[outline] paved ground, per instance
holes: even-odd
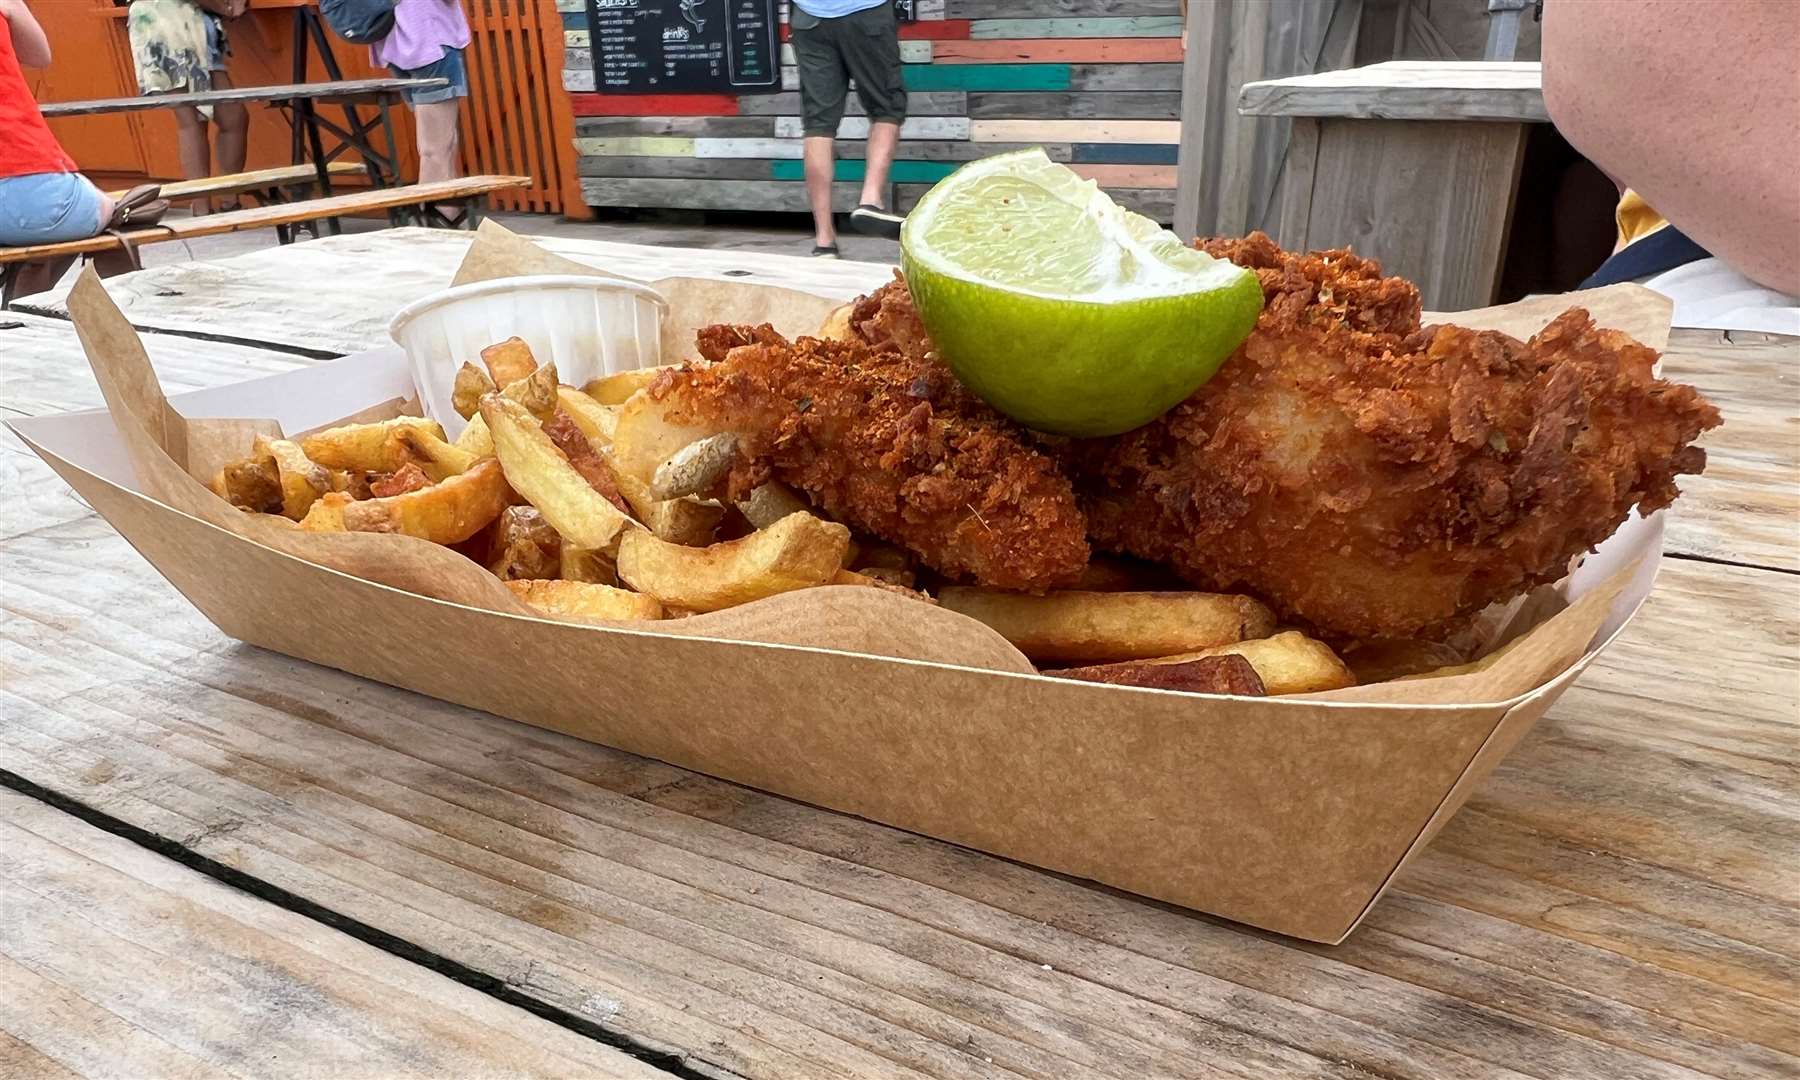
[[[802,256],[810,251],[812,240],[810,222],[799,215],[703,215],[673,212],[659,215],[641,213],[631,218],[591,222],[571,222],[552,215],[494,214],[494,219],[520,233],[584,237],[622,242],[759,251]],[[142,263],[147,267],[192,260],[214,260],[277,244],[273,230],[259,230],[149,246],[142,251]],[[845,259],[890,263],[898,262],[899,250],[896,242],[846,233],[839,238],[839,247]],[[345,231],[363,231],[384,227],[386,223],[370,219],[344,219]]]

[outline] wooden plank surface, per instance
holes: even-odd
[[[660,178],[584,178],[581,182],[584,199],[589,206],[654,207],[689,209],[745,210],[802,214],[810,211],[810,203],[803,185],[766,180],[676,179]],[[848,213],[860,203],[861,184],[834,183],[832,187],[832,206],[837,213]]]
[[[1064,38],[969,40],[938,43],[933,58],[939,64],[984,63],[1179,63],[1183,57],[1178,39],[1162,37],[1129,37],[1125,38]]]
[[[74,116],[147,111],[187,105],[203,106],[229,102],[286,102],[301,99],[344,101],[377,97],[397,101],[401,92],[410,89],[428,89],[448,85],[447,80],[439,78],[379,78],[245,87],[197,92],[159,94],[109,99],[41,103],[40,110],[45,117]]]
[[[1541,66],[1535,62],[1396,61],[1363,67],[1245,84],[1238,99],[1239,112],[1249,115],[1331,117],[1407,120],[1486,120],[1548,122],[1541,87]]]
[[[1346,246],[1380,260],[1386,271],[1417,282],[1427,309],[1455,311],[1493,303],[1526,129],[1520,124],[1459,121],[1331,120],[1320,122],[1309,215],[1303,248],[1318,249]]]
[[[294,202],[288,202],[186,218],[174,218],[117,235],[105,234],[84,240],[20,247],[0,247],[0,262],[26,261],[47,256],[81,254],[117,249],[127,243],[136,246],[264,228],[332,217],[454,200],[530,185],[530,178],[509,176],[477,176],[346,193]]]
[[[6,541],[0,650],[21,678],[1,692],[0,758],[9,769],[235,868],[477,969],[559,1010],[603,1000],[607,1030],[749,1076],[849,1075],[1780,1076],[1795,1067],[1794,913],[1778,858],[1797,844],[1790,702],[1771,671],[1791,674],[1795,621],[1770,572],[1675,562],[1640,620],[1570,704],[1560,707],[1345,948],[1301,946],[405,694],[223,641],[101,524],[89,519]],[[1715,629],[1727,620],[1745,627],[1722,657]],[[1648,707],[1639,688],[1652,677],[1665,704]]]
[[[577,1074],[651,1078],[669,1075],[626,1054],[219,882],[32,799],[0,789],[0,984],[0,1076],[378,1075],[390,1077],[564,1077]]]
[[[1156,143],[1174,145],[1179,141],[1180,125],[1179,120],[1021,120],[987,119],[970,121],[968,138],[975,142],[1028,142],[1035,138],[1056,142],[1109,143]]]
[[[106,287],[138,327],[254,342],[321,355],[338,355],[388,344],[387,321],[404,305],[448,285],[470,242],[470,233],[452,230],[406,228],[345,235],[267,249],[225,260],[176,263],[110,279]],[[660,248],[543,236],[536,241],[550,251],[647,280],[676,275],[698,275],[788,285],[830,296],[849,298],[891,279],[892,267],[846,260],[830,264],[805,257],[722,250]],[[63,289],[16,301],[20,311],[66,316]],[[280,282],[307,281],[304,291],[283,287]],[[281,304],[269,304],[271,294],[282,296]]]
[[[1800,846],[1796,574],[1673,558],[1639,619],[1472,800],[1344,947],[1303,946],[372,684],[224,640],[92,514],[42,512],[58,481],[32,458],[17,458],[0,518],[0,768],[490,976],[515,992],[645,1045],[684,1050],[688,1065],[752,1075],[1190,1075],[1378,1077],[1789,1076],[1800,1064],[1800,928],[1790,870]],[[1716,334],[1689,360],[1684,333],[1668,363],[1715,396],[1738,427],[1736,454],[1762,453],[1773,484],[1800,490],[1800,447],[1765,434],[1792,430],[1793,341],[1756,340],[1750,365]],[[31,318],[30,364],[0,365],[0,398],[19,411],[93,404],[69,331]],[[423,267],[344,248],[342,293],[292,298],[288,316],[318,341],[388,273],[418,284]],[[233,378],[220,345],[151,339],[153,358],[177,385]],[[886,269],[777,260],[795,274],[841,274],[839,293],[859,291]],[[282,266],[241,261],[236,279],[314,280],[324,264],[302,258]],[[752,266],[777,279],[768,256],[660,251],[662,261]],[[456,256],[422,234],[431,273],[449,274]],[[212,310],[221,324],[253,314]]]
[[[1083,118],[1179,120],[1181,96],[1179,92],[1072,92],[1062,93],[977,92],[967,95],[966,114],[973,119],[1079,119]]]
[[[976,19],[971,22],[968,37],[975,39],[1178,37],[1181,31],[1180,15],[1163,16],[1075,18],[1036,18]]]
[[[258,191],[280,187],[312,186],[316,182],[317,172],[312,164],[299,164],[218,176],[169,182],[161,185],[162,197],[179,199],[203,195],[219,195]],[[367,165],[361,162],[338,161],[327,164],[327,173],[332,178],[367,175]],[[116,189],[107,193],[115,198],[124,195],[129,189]]]

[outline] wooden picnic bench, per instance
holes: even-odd
[[[408,90],[446,86],[444,79],[380,78],[241,87],[220,90],[144,95],[117,98],[43,103],[39,107],[45,118],[140,112],[184,106],[209,106],[227,102],[264,103],[290,110],[293,133],[293,162],[312,161],[320,192],[331,194],[329,164],[352,150],[366,163],[370,180],[377,186],[388,186],[400,176],[389,109]],[[317,114],[317,102],[330,102],[346,108],[347,125],[339,125]],[[374,105],[377,114],[366,122],[354,110],[358,104]],[[328,131],[339,141],[330,148],[325,147],[323,133]],[[370,137],[378,128],[384,135],[379,146]]]
[[[1787,1078],[1800,1071],[1800,537],[1799,340],[1767,335],[1676,330],[1663,371],[1699,387],[1724,410],[1705,475],[1683,478],[1656,590],[1635,620],[1487,781],[1342,946],[1299,943],[767,794],[238,644],[224,637],[34,456],[0,429],[0,785],[0,896],[0,1076],[209,1074],[812,1077],[1562,1078]],[[450,282],[467,234],[403,229],[299,243],[205,265],[176,264],[110,279],[170,393],[233,382],[384,344],[393,310]],[[728,276],[848,297],[889,279],[891,268],[739,251],[660,248],[563,237],[542,242],[560,255],[634,274]],[[103,405],[58,297],[0,321],[0,402],[27,415]]]
[[[297,202],[284,202],[188,218],[174,218],[120,233],[103,233],[87,239],[21,247],[0,247],[0,308],[11,304],[17,268],[27,263],[130,249],[158,243],[261,228],[283,228],[298,223],[354,214],[406,209],[446,227],[473,226],[480,220],[481,200],[492,192],[529,185],[530,178],[509,176],[479,176],[340,194]]]

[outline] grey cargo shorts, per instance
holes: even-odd
[[[835,137],[844,110],[849,81],[854,79],[859,99],[872,122],[902,123],[906,115],[906,92],[903,85],[896,16],[892,4],[884,2],[839,18],[822,19],[803,12],[797,5],[790,6],[790,31],[799,75],[804,135],[810,137]]]

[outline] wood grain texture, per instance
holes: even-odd
[[[900,137],[904,139],[925,140],[957,140],[970,138],[971,123],[967,117],[949,116],[908,116],[900,126]],[[868,139],[871,121],[867,116],[846,116],[840,121],[836,137],[842,139]],[[797,116],[773,117],[774,135],[779,138],[801,138],[803,134],[803,119]]]
[[[273,188],[306,188],[316,184],[317,172],[312,164],[299,164],[196,179],[169,182],[161,185],[161,196],[172,200],[205,195],[226,195],[267,190]],[[333,179],[367,175],[367,166],[360,162],[339,161],[327,164],[327,173]],[[107,193],[115,199],[130,189],[116,189]]]
[[[1179,120],[1181,96],[1178,92],[1090,92],[1059,93],[977,92],[967,95],[966,114],[973,119],[1134,119]]]
[[[951,162],[972,160],[1008,150],[1041,146],[1052,160],[1069,161],[1075,152],[1068,143],[973,143],[961,140],[911,140],[902,138],[897,145],[897,154],[905,158]],[[682,149],[699,158],[763,158],[800,160],[803,152],[802,139],[703,139],[692,140],[692,147]],[[599,153],[657,153],[661,151],[632,140],[609,140],[606,147],[595,151]],[[838,158],[865,158],[867,149],[866,140],[837,140],[835,147]]]
[[[1070,168],[1082,177],[1094,180],[1108,190],[1125,189],[1176,188],[1176,166],[1121,165],[1115,164],[1073,164]]]
[[[722,94],[673,94],[659,95],[576,93],[570,95],[573,114],[578,117],[597,116],[651,116],[664,115],[729,116],[749,111],[740,107],[745,103],[762,99],[757,97]]]
[[[1168,17],[1180,14],[1179,0],[945,0],[945,15],[950,18],[986,19],[991,18],[1033,18],[1051,15],[1062,17]]]
[[[578,175],[586,177],[653,177],[732,180],[767,179],[770,175],[771,160],[766,158],[673,157],[604,155],[600,156],[583,156],[577,160]]]
[[[1177,63],[1155,64],[1069,64],[1069,75],[1066,89],[1078,91],[1179,91],[1181,87],[1181,64]],[[1061,89],[1057,87],[1047,87],[1043,89]]]
[[[1380,260],[1387,271],[1418,283],[1427,309],[1453,311],[1485,306],[1493,301],[1523,142],[1522,125],[1471,122],[1349,120],[1321,121],[1309,217],[1303,246],[1312,249],[1346,246]]]
[[[1167,16],[1072,18],[1039,18],[979,19],[970,22],[968,37],[975,39],[1096,38],[1155,37],[1178,37],[1181,31],[1181,17]]]
[[[810,205],[803,185],[768,180],[760,181],[653,178],[585,178],[581,181],[584,200],[591,206],[650,207],[808,213]],[[834,211],[846,213],[855,208],[860,200],[861,184],[835,183],[831,192]]]
[[[768,137],[774,134],[775,118],[766,116],[686,115],[636,115],[618,116],[581,117],[576,120],[577,143],[584,138],[665,137]]]
[[[1246,115],[1331,117],[1428,121],[1471,120],[1548,122],[1541,87],[1541,66],[1537,63],[1461,62],[1452,61],[1410,62],[1397,61],[1350,69],[1244,84],[1238,99],[1238,109]]]
[[[668,1075],[625,1054],[225,885],[24,796],[0,790],[0,979],[9,989],[0,999],[0,1077],[211,1074],[556,1077],[578,1074],[650,1078]]]
[[[1028,142],[1035,138],[1060,142],[1177,144],[1180,132],[1180,121],[1140,120],[1108,120],[1096,121],[1066,120],[1004,120],[993,119],[971,121],[968,138],[976,142]]]
[[[404,90],[447,86],[445,79],[381,78],[243,87],[199,92],[161,94],[109,99],[41,103],[40,111],[46,118],[148,111],[188,105],[203,106],[229,102],[248,103],[288,102],[303,99],[348,103],[382,100],[396,104]]]
[[[908,94],[906,107],[909,116],[968,116],[969,94],[961,90],[942,91],[917,91]],[[746,96],[737,99],[739,112],[744,115],[765,116],[798,116],[802,114],[800,95],[796,90],[774,94]],[[866,116],[859,98],[854,94],[849,94],[846,101],[846,116]]]
[[[472,239],[468,232],[452,230],[407,228],[338,236],[262,250],[218,262],[175,263],[107,280],[107,289],[139,328],[244,340],[335,355],[388,345],[388,319],[404,305],[448,286]],[[782,284],[845,300],[891,279],[891,267],[845,260],[832,264],[808,258],[741,251],[651,247],[583,239],[539,237],[534,241],[555,253],[646,280],[688,275]],[[18,300],[21,311],[66,317],[64,289]],[[74,377],[92,384],[78,351],[71,362]],[[306,281],[309,287],[299,291],[278,283]],[[269,304],[271,294],[283,297],[279,304]]]
[[[1128,38],[1066,38],[973,40],[938,43],[934,57],[936,64],[977,63],[1180,63],[1182,53],[1178,39],[1158,37]]]
[[[19,247],[0,247],[0,263],[31,260],[56,255],[84,254],[121,248],[127,244],[136,246],[266,228],[339,216],[460,199],[531,184],[529,177],[479,176],[347,193],[168,221],[127,231],[123,235],[105,234],[83,240]]]

